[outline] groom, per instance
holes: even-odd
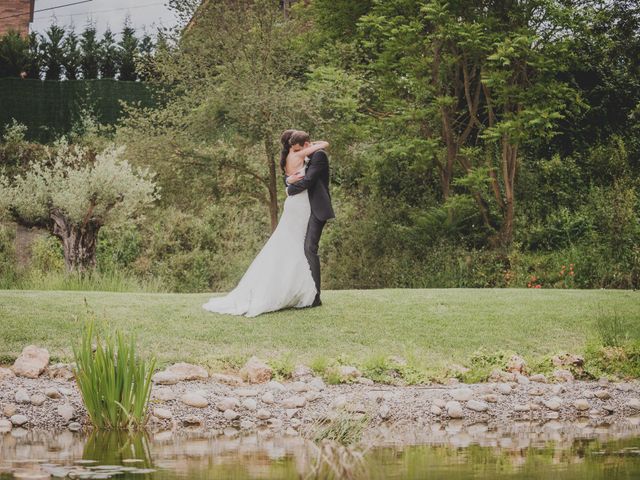
[[[305,176],[293,176],[288,178],[287,195],[292,196],[307,190],[311,207],[311,213],[306,234],[304,248],[305,254],[310,266],[317,293],[313,303],[313,307],[321,305],[320,294],[320,262],[318,254],[319,243],[322,232],[327,220],[335,217],[331,202],[331,198],[329,190],[329,161],[326,152],[321,149],[312,154],[306,168]],[[291,138],[290,144],[300,144],[305,148],[311,145],[308,136],[305,132],[295,132]],[[296,139],[297,133],[301,134],[302,138]]]

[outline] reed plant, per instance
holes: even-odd
[[[151,378],[155,365],[155,358],[147,362],[136,354],[134,336],[127,337],[118,331],[108,336],[102,341],[95,331],[94,321],[86,325],[79,345],[73,347],[76,364],[75,378],[89,416],[94,426],[99,429],[124,429],[135,430],[143,427],[148,419],[148,404],[151,391]]]

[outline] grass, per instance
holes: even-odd
[[[251,354],[280,364],[285,374],[293,363],[303,362],[315,368],[335,361],[377,368],[381,357],[400,356],[410,361],[408,368],[435,373],[452,364],[465,364],[477,352],[514,351],[529,360],[564,351],[580,353],[595,335],[598,316],[611,311],[628,322],[631,337],[640,337],[640,292],[616,290],[474,289],[381,290],[323,291],[323,306],[319,308],[278,312],[251,319],[213,314],[200,309],[210,295],[199,294],[78,292],[0,290],[0,363],[13,360],[27,344],[36,344],[48,348],[54,360],[72,360],[71,344],[80,334],[88,309],[109,328],[135,334],[140,355],[157,358],[159,366],[176,361],[194,362],[218,370],[240,366]]]

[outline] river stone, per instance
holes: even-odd
[[[158,418],[161,419],[166,420],[171,419],[173,415],[172,414],[171,410],[165,408],[157,407],[153,409],[153,415]]]
[[[257,401],[253,398],[247,398],[242,402],[242,406],[246,409],[251,411],[255,411],[257,408]]]
[[[8,368],[0,367],[0,382],[4,380],[7,380],[15,378],[15,374],[12,370]]]
[[[586,390],[582,393],[582,397],[587,399],[591,399],[595,397],[595,392],[592,390]]]
[[[339,395],[332,399],[331,406],[332,408],[338,410],[336,409],[341,409],[345,407],[349,401],[346,395]]]
[[[261,398],[262,402],[268,404],[273,404],[275,401],[273,393],[270,391],[268,392],[266,392]]]
[[[74,393],[72,389],[64,387],[58,387],[59,392],[63,395],[67,396],[71,396]]]
[[[233,410],[239,406],[239,400],[234,397],[222,397],[216,404],[217,409],[223,412],[227,410]]]
[[[625,405],[627,407],[634,410],[640,410],[640,399],[636,398],[631,398],[633,399],[628,400]]]
[[[571,382],[575,379],[574,378],[573,374],[568,370],[564,369],[557,369],[553,371],[553,375],[554,379],[555,379],[562,382]]]
[[[240,415],[236,412],[234,410],[228,409],[226,410],[225,410],[223,414],[226,420],[231,421],[236,420]]]
[[[430,409],[430,412],[434,415],[441,415],[442,413],[442,408],[437,405],[433,404]]]
[[[308,391],[309,389],[308,385],[304,382],[300,381],[295,381],[288,385],[289,390],[295,392],[300,393]]]
[[[599,391],[595,391],[594,396],[601,400],[607,400],[611,398],[611,397],[610,393],[606,390],[597,390]]]
[[[481,397],[483,401],[490,403],[497,403],[498,401],[498,397],[496,394],[490,393],[488,394],[486,394]]]
[[[74,432],[80,431],[82,429],[82,425],[80,423],[76,422],[72,422],[68,424],[68,429]]]
[[[154,374],[152,378],[153,382],[159,384],[174,384],[180,381],[201,380],[206,380],[209,376],[207,371],[203,367],[183,362],[179,362],[158,373]]]
[[[207,399],[201,395],[197,393],[193,392],[187,392],[180,398],[181,402],[189,406],[197,408],[206,408],[209,403]]]
[[[254,397],[258,395],[259,391],[255,389],[239,389],[235,391],[235,394],[240,397]]]
[[[47,396],[38,393],[31,396],[30,399],[31,404],[35,406],[40,406],[44,404],[46,400]]]
[[[50,378],[55,379],[71,380],[74,378],[73,367],[72,365],[64,363],[58,363],[51,365],[47,368],[47,372]]]
[[[486,402],[483,401],[473,400],[474,399],[470,400],[466,403],[466,407],[474,411],[479,412],[484,412],[488,410],[489,406]]]
[[[554,395],[558,395],[565,392],[566,390],[565,386],[561,384],[556,384],[551,387],[551,391]]]
[[[446,410],[449,417],[455,419],[464,418],[464,413],[461,404],[456,400],[447,402],[446,406]]]
[[[447,403],[444,399],[440,398],[436,398],[431,402],[435,405],[441,408],[441,409],[446,407],[446,403]]]
[[[496,385],[496,389],[500,394],[504,395],[508,395],[512,393],[513,391],[512,386],[506,383],[500,383]]]
[[[300,408],[305,406],[307,401],[305,397],[301,396],[294,396],[286,399],[281,402],[283,408],[288,409]]]
[[[562,400],[558,397],[551,397],[550,399],[546,400],[543,401],[543,404],[549,409],[553,411],[557,411],[561,408],[562,404]]]
[[[20,355],[14,363],[12,369],[16,375],[29,378],[37,378],[45,369],[49,361],[49,352],[45,349],[30,344],[29,346],[25,347]]]
[[[451,397],[455,400],[459,402],[465,402],[470,400],[473,396],[473,392],[471,389],[467,388],[462,388],[458,389],[455,389],[450,392]]]
[[[261,420],[266,420],[272,417],[272,415],[270,411],[266,409],[258,409],[256,413],[256,417]]]
[[[255,423],[252,421],[248,419],[244,419],[240,421],[240,428],[243,430],[251,430],[255,428]]]
[[[0,419],[0,434],[9,432],[12,429],[13,425],[10,420],[4,419]]]
[[[57,409],[57,413],[67,422],[71,420],[75,415],[75,411],[72,405],[68,403],[64,403],[64,404],[59,405]]]
[[[352,380],[356,379],[362,376],[361,372],[355,367],[351,366],[342,365],[337,368],[337,373],[341,381],[345,381]]]
[[[391,410],[389,406],[390,405],[384,404],[379,408],[378,414],[382,420],[387,420],[391,415]]]
[[[16,391],[14,399],[15,398],[16,403],[30,403],[30,397],[28,393],[25,389],[21,388]]]
[[[547,379],[545,375],[543,374],[536,374],[529,377],[529,378],[532,382],[543,383],[547,383]]]
[[[250,383],[264,383],[272,379],[273,369],[253,355],[239,372],[242,378]]]
[[[286,388],[283,384],[277,381],[272,380],[272,381],[267,382],[266,387],[269,390],[276,392],[283,392],[287,389]]]
[[[176,399],[176,393],[174,392],[169,388],[159,388],[153,390],[153,395],[155,399],[162,401],[171,401]]]
[[[311,380],[307,384],[311,390],[320,391],[324,390],[326,387],[326,385],[322,378],[316,377]]]
[[[17,406],[14,404],[9,403],[9,404],[4,405],[2,412],[6,417],[10,417],[16,413],[17,411]]]
[[[530,379],[527,377],[518,373],[516,373],[516,382],[521,385],[527,385],[530,383]]]
[[[541,396],[545,393],[544,392],[541,388],[536,387],[532,387],[534,388],[529,389],[528,394],[532,396]]]
[[[13,474],[13,478],[17,480],[49,480],[52,476],[47,472],[39,470],[16,470]],[[91,476],[91,478],[96,478],[95,476]]]
[[[186,415],[188,416],[184,417],[183,422],[186,425],[200,425],[202,422],[201,418],[195,415]]]
[[[513,355],[509,360],[507,364],[506,371],[511,372],[524,373],[526,369],[526,363],[524,359],[518,355]]]
[[[237,386],[243,384],[243,381],[241,377],[235,375],[231,375],[219,373],[213,373],[210,377],[213,381],[233,386]]]
[[[313,370],[309,367],[300,363],[299,365],[296,365],[292,373],[292,378],[295,380],[305,380],[311,378],[314,374]]]
[[[9,420],[11,421],[12,425],[18,427],[23,425],[27,423],[28,422],[28,418],[24,415],[20,414],[16,414],[12,416],[11,416]]]
[[[298,436],[299,434],[294,428],[290,427],[288,427],[285,432],[285,435],[290,436]]]
[[[62,396],[61,395],[57,388],[53,387],[49,387],[45,389],[44,394],[48,397],[54,399],[58,399]]]
[[[531,405],[529,404],[516,404],[513,406],[513,410],[516,412],[527,412],[531,410]]]
[[[574,402],[574,406],[577,410],[581,411],[585,411],[589,409],[590,408],[588,400],[582,398],[580,399],[576,399]]]

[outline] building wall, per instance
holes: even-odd
[[[29,33],[29,24],[33,19],[34,0],[0,0],[0,35],[12,30],[17,31],[25,36]]]

